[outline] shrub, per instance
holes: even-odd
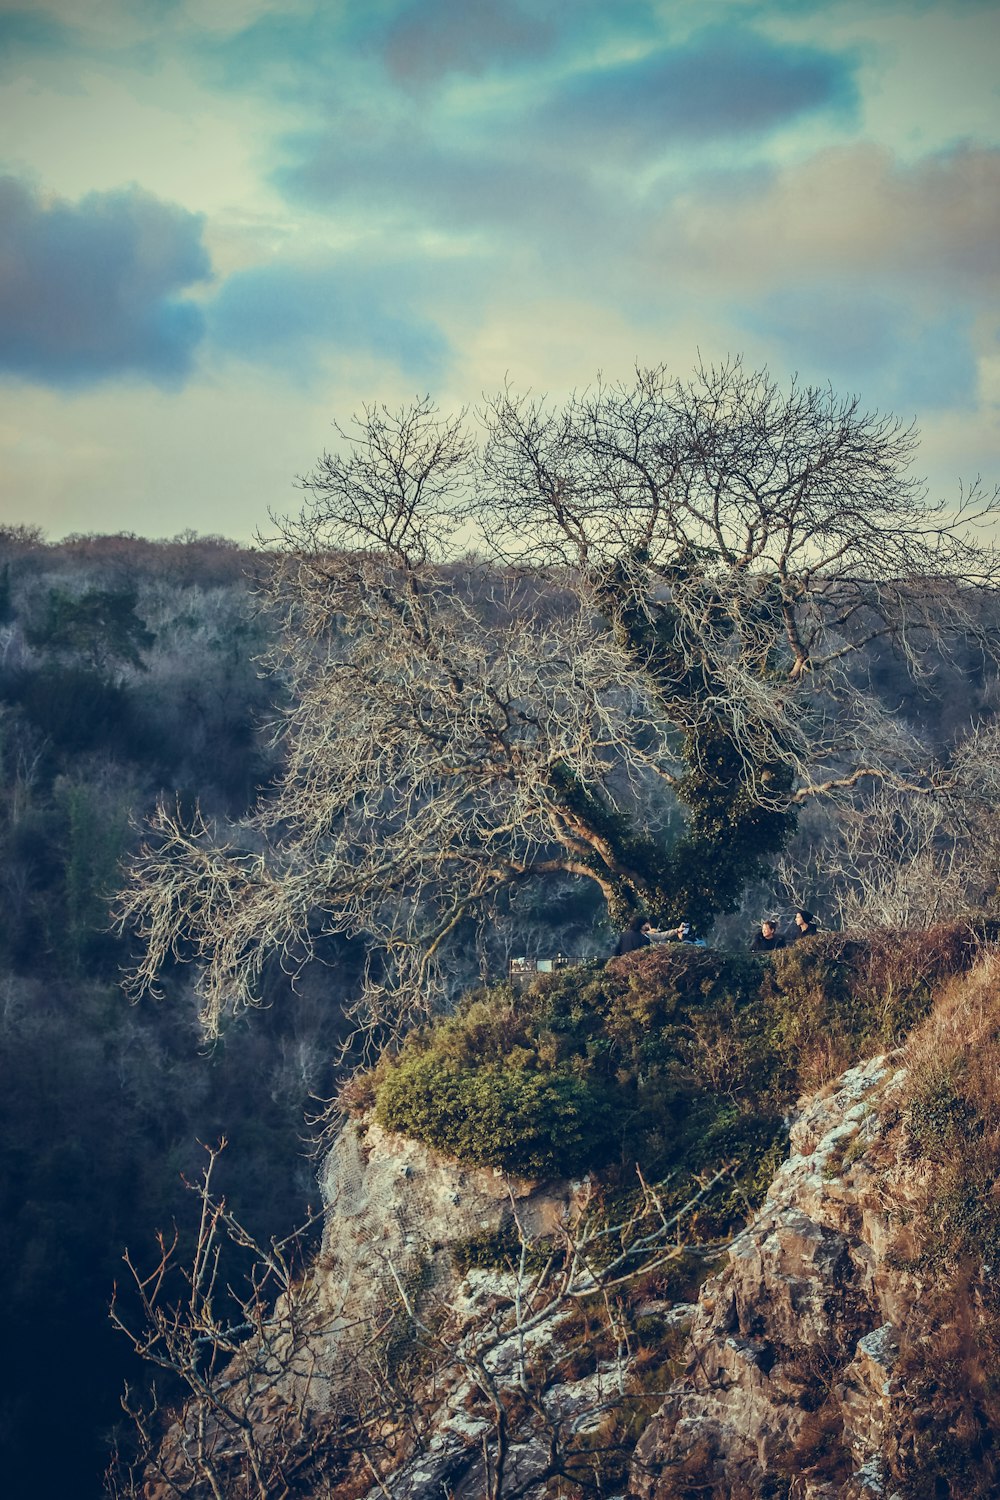
[[[505,985],[467,997],[456,1014],[411,1037],[399,1058],[382,1066],[373,1082],[378,1121],[472,1164],[500,1167],[521,1175],[570,1175],[617,1161],[630,1182],[636,1160],[657,1175],[684,1162],[700,1165],[717,1126],[728,1134],[725,1144],[739,1158],[770,1144],[781,1125],[776,1118],[753,1124],[751,1097],[759,1087],[754,1061],[760,1026],[739,1021],[754,994],[760,968],[741,958],[680,946],[669,950],[651,949],[629,961],[593,964],[539,979],[518,998]],[[696,1020],[716,1013],[733,1032],[737,1055],[718,1062],[699,1043]]]
[[[982,924],[957,923],[920,933],[824,934],[804,940],[770,960],[672,944],[538,978],[518,997],[505,984],[467,997],[455,1014],[411,1036],[398,1058],[382,1066],[372,1082],[379,1122],[470,1163],[500,1167],[522,1175],[572,1174],[618,1161],[627,1180],[636,1162],[656,1177],[674,1171],[678,1193],[684,1193],[692,1175],[724,1159],[734,1167],[727,1185],[704,1211],[719,1223],[760,1199],[783,1146],[782,1118],[798,1094],[897,1040],[912,1018],[924,1013],[946,977],[970,965],[992,933]]]
[[[453,1265],[463,1275],[473,1268],[491,1270],[518,1268],[523,1256],[526,1269],[532,1273],[538,1273],[546,1267],[558,1247],[551,1237],[523,1240],[511,1215],[498,1228],[482,1230],[450,1245]]]
[[[456,1269],[463,1275],[473,1268],[491,1270],[508,1268],[518,1264],[521,1246],[519,1237],[512,1220],[498,1228],[483,1230],[451,1245],[451,1258]]]
[[[1000,930],[994,921],[944,923],[929,929],[900,932],[890,930],[862,937],[849,933],[823,933],[776,954],[767,970],[761,991],[768,1035],[768,1049],[781,1063],[782,1086],[800,1091],[816,1087],[865,1056],[899,1044],[915,1024],[929,1013],[936,990],[952,975],[968,970]]]
[[[526,1177],[571,1175],[590,1165],[602,1165],[612,1152],[612,1101],[609,1092],[566,1071],[542,1072],[494,1063],[466,1070],[432,1052],[407,1056],[389,1072],[378,1092],[376,1118],[387,1128],[405,1133],[473,1165],[498,1167]]]

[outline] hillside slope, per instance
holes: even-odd
[[[178,1493],[245,1495],[293,1494],[332,1500],[477,1500],[481,1497],[631,1496],[638,1500],[840,1500],[984,1497],[997,1493],[993,1437],[1000,1414],[1000,1312],[989,1269],[1000,1240],[1000,1112],[997,1108],[1000,1044],[1000,961],[988,952],[971,971],[942,982],[931,1011],[904,1046],[853,1067],[798,1102],[792,1113],[788,1153],[746,1225],[723,1242],[704,1173],[681,1205],[646,1185],[630,1192],[606,1172],[535,1183],[460,1162],[380,1126],[369,1111],[346,1124],[328,1157],[324,1184],[329,1213],[322,1250],[303,1278],[290,1285],[259,1340],[230,1363],[209,1423],[198,1401],[191,1402],[145,1475],[147,1500]]]

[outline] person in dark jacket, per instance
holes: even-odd
[[[786,947],[786,941],[778,932],[776,919],[770,918],[762,920],[759,932],[754,935],[750,945],[751,951],[756,952],[771,952]]]
[[[795,929],[792,934],[793,941],[803,937],[814,935],[818,930],[818,924],[816,918],[807,910],[800,908],[795,910],[794,921]]]
[[[629,925],[620,935],[615,950],[615,956],[620,956],[649,945],[650,940],[643,928],[646,923],[646,918],[637,915],[631,921]]]

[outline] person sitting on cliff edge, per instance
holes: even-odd
[[[814,915],[805,909],[797,908],[794,915],[794,929],[791,935],[792,941],[796,941],[800,938],[815,935],[818,930],[818,922]]]
[[[629,924],[619,937],[615,950],[615,956],[620,956],[639,949],[650,944],[650,938],[643,929],[647,924],[647,919],[641,915],[636,915],[631,920]]]
[[[786,940],[778,931],[776,918],[766,918],[761,921],[760,929],[754,936],[750,944],[751,952],[772,952],[786,947]]]
[[[705,941],[696,936],[691,923],[687,921],[681,921],[675,926],[663,929],[655,928],[650,920],[643,924],[642,930],[652,945],[659,945],[673,943],[681,943],[689,946],[706,947]]]

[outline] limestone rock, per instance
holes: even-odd
[[[883,1057],[848,1072],[829,1089],[802,1104],[790,1134],[790,1155],[777,1174],[760,1215],[730,1246],[725,1264],[705,1286],[690,1331],[685,1370],[637,1444],[630,1495],[655,1500],[697,1492],[707,1500],[760,1500],[779,1493],[793,1500],[827,1500],[884,1495],[883,1451],[899,1395],[892,1384],[898,1333],[921,1286],[890,1254],[910,1203],[920,1198],[920,1172],[904,1161],[903,1132],[886,1127],[903,1076]],[[880,1154],[879,1171],[873,1169],[872,1152]]]

